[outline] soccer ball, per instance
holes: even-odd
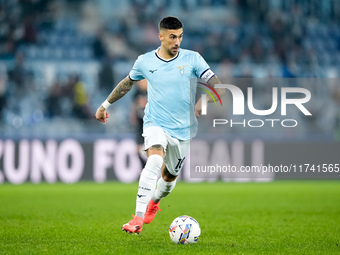
[[[185,216],[180,216],[175,219],[174,219],[169,228],[169,234],[172,241],[177,244],[183,244],[196,243],[198,240],[200,236],[201,230],[198,222],[193,218],[189,216],[183,215]]]

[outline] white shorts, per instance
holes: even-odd
[[[165,154],[164,157],[164,163],[170,173],[175,176],[178,176],[184,164],[184,161],[188,151],[190,143],[190,140],[179,140],[170,136],[170,135],[164,132],[163,129],[157,126],[152,126],[145,129],[143,133],[145,149],[146,154],[147,149],[154,145],[161,145],[164,149]]]

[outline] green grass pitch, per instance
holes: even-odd
[[[268,183],[191,183],[179,182],[173,192],[160,203],[161,210],[151,224],[143,226],[141,235],[129,235],[121,230],[121,226],[129,220],[134,212],[137,187],[137,183],[129,184],[110,182],[102,184],[83,182],[72,185],[60,184],[26,184],[17,186],[8,184],[0,185],[0,254],[340,254],[340,183],[336,181],[276,181]],[[190,215],[200,223],[202,233],[198,243],[189,245],[177,245],[171,242],[168,232],[169,226],[173,219],[181,215]]]

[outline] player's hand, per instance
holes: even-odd
[[[200,117],[201,116],[202,108],[201,99],[199,99],[195,106],[195,115],[196,117]]]
[[[106,124],[108,117],[109,119],[110,114],[108,114],[103,106],[100,106],[97,110],[95,115],[96,119],[103,123],[104,124]]]

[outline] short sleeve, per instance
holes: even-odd
[[[137,81],[141,80],[145,78],[140,67],[141,67],[141,57],[138,57],[133,66],[129,74],[130,79],[136,81]]]
[[[195,71],[196,77],[203,79],[206,81],[210,80],[210,78],[211,78],[215,75],[211,70],[209,66],[203,58],[199,53],[196,53],[196,62],[195,60],[196,66]]]

